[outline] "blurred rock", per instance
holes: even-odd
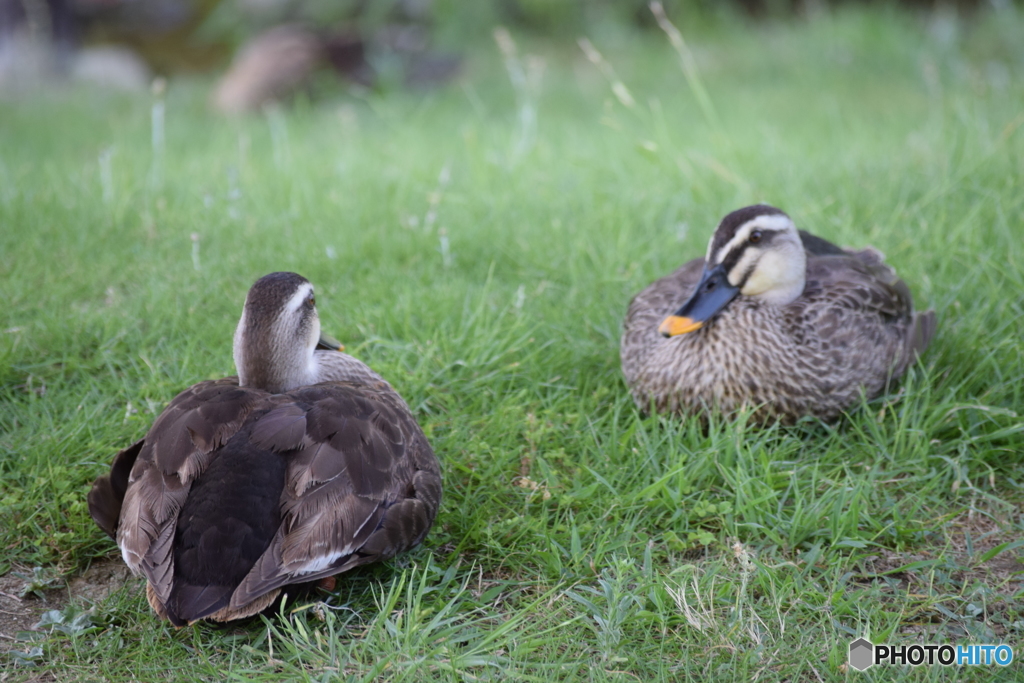
[[[256,37],[243,46],[234,60],[228,72],[222,77],[213,94],[212,103],[216,109],[226,114],[238,114],[254,110],[270,101],[289,95],[301,87],[325,57],[323,41],[317,33],[301,25],[282,25],[274,28]]]
[[[460,55],[434,52],[424,52],[410,56],[407,60],[405,67],[405,85],[410,88],[421,89],[440,86],[458,77],[461,72],[463,60]]]
[[[51,84],[59,79],[73,44],[74,28],[66,0],[0,0],[0,91],[7,93],[18,93]]]
[[[400,58],[403,74],[402,80],[405,86],[418,89],[440,86],[455,78],[461,73],[463,58],[457,54],[429,51],[430,35],[427,28],[418,24],[387,24],[377,31],[373,45],[376,54],[395,55]]]
[[[14,33],[25,32],[37,39],[46,39],[53,43],[58,52],[68,49],[74,44],[76,32],[75,20],[68,0],[0,0],[0,43]]]
[[[4,36],[0,43],[0,92],[7,94],[22,93],[55,82],[60,74],[58,57],[53,45],[49,40],[38,38],[27,31],[18,31]]]
[[[144,61],[130,49],[112,46],[86,48],[78,52],[72,59],[70,73],[71,77],[78,82],[114,90],[141,92],[147,90],[152,77],[150,70]]]
[[[144,61],[129,49],[115,46],[85,48],[78,51],[65,51],[52,41],[33,37],[20,30],[0,40],[0,92],[7,94],[23,94],[36,89],[61,86],[69,80],[91,86],[124,91],[146,91],[152,74]]]
[[[429,42],[429,33],[425,27],[415,24],[387,24],[376,32],[376,43],[379,47],[393,52],[406,53],[422,52],[427,49]]]
[[[64,85],[70,81],[111,89],[137,91],[146,89],[151,76],[148,66],[135,52],[124,47],[106,46],[77,49],[81,42],[83,11],[103,12],[118,5],[123,0],[0,0],[0,92],[24,92],[31,89]]]

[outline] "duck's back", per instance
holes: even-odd
[[[272,450],[254,447],[249,443],[250,429],[243,428],[216,451],[208,466],[192,485],[175,524],[173,546],[173,580],[165,608],[177,621],[188,622],[214,613],[227,606],[235,589],[267,549],[281,523],[280,507],[272,502],[279,500],[284,486],[288,458]]]
[[[96,481],[89,504],[99,525],[116,536],[126,562],[149,579],[148,593],[154,609],[178,625],[206,617],[221,620],[240,618],[262,610],[284,585],[311,581],[394,555],[420,542],[432,523],[440,501],[440,475],[436,458],[404,402],[387,383],[329,382],[278,395],[238,386],[235,377],[195,385],[174,399],[143,440],[117,455],[111,474]],[[112,530],[109,520],[120,504],[118,527]]]

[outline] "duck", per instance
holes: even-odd
[[[90,514],[99,527],[115,540],[130,571],[147,578],[146,597],[155,614],[179,627],[205,620],[224,622],[252,616],[270,607],[287,586],[323,582],[330,587],[334,576],[359,566],[390,558],[423,542],[437,514],[443,492],[439,461],[405,401],[385,379],[345,351],[338,341],[322,333],[312,284],[298,273],[275,272],[258,279],[248,292],[233,340],[233,357],[238,375],[201,382],[180,392],[157,418],[145,436],[115,455],[109,472],[96,479],[87,497]]]
[[[876,248],[846,249],[798,228],[788,214],[771,205],[759,204],[734,210],[720,221],[710,240],[705,256],[690,261],[649,285],[631,300],[624,321],[620,349],[621,370],[637,407],[643,412],[706,416],[710,410],[729,415],[748,408],[757,419],[793,422],[806,416],[832,421],[866,397],[869,401],[885,392],[927,348],[936,331],[935,311],[915,312],[909,288]]]

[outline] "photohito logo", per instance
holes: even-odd
[[[849,644],[849,665],[859,671],[864,671],[876,664],[896,664],[918,666],[923,664],[949,666],[965,666],[990,665],[1007,666],[1014,660],[1013,647],[1004,644],[956,645],[945,644],[941,645],[926,644],[899,645],[883,644],[875,645],[863,637]]]

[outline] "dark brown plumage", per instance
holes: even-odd
[[[754,206],[727,215],[709,243],[708,259],[691,260],[673,273],[652,283],[632,300],[626,315],[620,353],[624,375],[639,408],[692,415],[714,407],[729,413],[743,406],[757,407],[760,417],[792,420],[808,414],[830,420],[859,401],[862,393],[871,399],[886,390],[926,348],[935,332],[935,312],[914,313],[910,291],[875,249],[846,250],[792,226],[788,216],[774,207]],[[713,305],[701,306],[702,299],[717,298]]]
[[[442,496],[438,462],[405,403],[388,383],[352,357],[334,350],[314,350],[309,342],[320,335],[313,305],[295,297],[296,287],[309,285],[300,278],[289,288],[270,282],[262,294],[275,298],[251,304],[256,286],[251,290],[240,325],[242,346],[258,347],[243,331],[260,328],[282,343],[294,332],[300,354],[308,352],[317,367],[317,383],[274,393],[252,386],[240,386],[236,377],[198,383],[178,395],[157,419],[145,438],[116,455],[110,474],[97,479],[89,496],[90,511],[97,524],[118,541],[127,565],[148,578],[147,595],[155,611],[178,626],[204,618],[224,621],[253,615],[270,604],[285,585],[313,581],[395,555],[422,542],[434,519]],[[253,368],[238,364],[243,377]],[[265,325],[254,325],[253,316],[264,318]],[[288,342],[276,345],[288,355]]]

